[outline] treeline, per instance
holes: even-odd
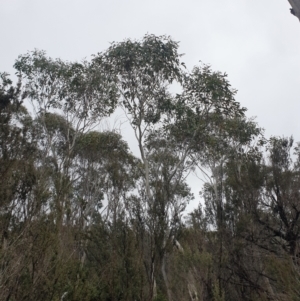
[[[264,138],[262,129],[252,120],[245,116],[246,109],[239,104],[225,74],[211,70],[209,66],[201,65],[188,72],[178,52],[178,43],[165,36],[146,35],[142,40],[113,43],[106,51],[94,55],[90,61],[70,62],[49,58],[43,51],[33,51],[19,57],[14,66],[19,80],[15,86],[6,73],[1,74],[0,99],[0,300],[13,301],[29,300],[146,301],[181,301],[300,300],[299,234],[300,196],[300,144],[294,145],[293,139],[281,137]],[[122,107],[133,130],[140,153],[139,157],[134,156],[120,134],[115,131],[97,131],[99,123],[115,111],[116,107]],[[188,173],[201,173],[204,186],[199,178],[202,199],[206,202],[184,218],[186,206],[193,196],[186,180]],[[174,82],[182,88],[179,94],[171,93]]]

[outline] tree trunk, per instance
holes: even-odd
[[[166,288],[168,299],[168,301],[172,301],[172,293],[169,287],[169,283],[167,278],[166,267],[166,253],[164,253],[162,260],[162,264],[161,269],[164,281]]]

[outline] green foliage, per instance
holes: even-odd
[[[15,87],[6,73],[0,73],[0,300],[42,300],[131,301],[168,300],[179,301],[299,300],[300,292],[299,231],[300,201],[300,143],[294,145],[294,138],[272,137],[267,141],[263,136],[263,131],[254,120],[245,116],[246,111],[235,99],[236,91],[232,89],[226,75],[212,70],[208,65],[195,66],[191,72],[185,70],[178,50],[178,43],[166,36],[146,35],[142,40],[113,42],[107,50],[94,56],[91,61],[69,62],[47,57],[45,52],[36,50],[20,56],[14,64],[19,78]],[[114,111],[118,103],[122,107],[134,132],[140,152],[140,158],[134,156],[120,134],[114,131],[97,131],[97,125]],[[205,204],[199,206],[184,220],[186,206],[194,197],[186,180],[189,172],[202,171],[205,181],[201,194]],[[170,86],[175,81],[183,90],[176,95],[172,94]],[[26,109],[27,101],[31,103],[30,111]]]
[[[152,300],[157,301],[167,301],[168,300],[163,294],[159,292],[155,298]]]
[[[83,120],[88,118],[93,120],[112,113],[116,102],[117,92],[113,83],[107,78],[104,68],[97,66],[97,68],[92,64],[86,61],[73,63],[65,62],[59,59],[52,59],[46,56],[44,51],[35,50],[19,57],[14,66],[20,76],[24,77],[26,81],[26,88],[23,95],[39,105],[39,112],[44,113],[50,109],[59,109],[71,116],[70,122],[76,117]]]

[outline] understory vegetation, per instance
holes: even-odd
[[[196,66],[191,71],[187,70],[178,51],[178,43],[166,36],[147,35],[140,41],[127,40],[112,43],[108,49],[83,62],[70,62],[49,58],[45,52],[36,50],[20,56],[14,64],[19,81],[14,85],[7,73],[1,73],[0,88],[0,300],[11,301],[31,300],[76,301],[181,301],[300,300],[299,218],[300,214],[300,144],[295,143],[292,137],[264,137],[263,131],[254,120],[245,116],[246,110],[235,99],[236,91],[231,87],[226,74],[214,71],[207,65]],[[119,131],[99,131],[99,123],[121,107],[126,115],[140,154],[134,155]],[[186,211],[187,204],[194,199],[186,177],[191,173],[198,173],[202,204],[191,212]],[[172,93],[174,84],[180,87],[180,93]]]

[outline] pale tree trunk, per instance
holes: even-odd
[[[196,281],[192,271],[193,269],[190,268],[188,272],[187,283],[188,292],[190,297],[190,301],[197,301],[199,300],[196,285]],[[184,252],[184,250],[180,243],[176,240],[174,240],[175,247],[176,247],[179,252],[183,254]],[[172,300],[169,295],[169,291],[168,290],[168,295],[169,301]],[[195,270],[195,267],[194,268]]]
[[[196,287],[195,284],[196,282],[194,277],[191,271],[191,269],[188,274],[188,290],[190,298],[190,301],[197,301],[199,300]]]
[[[162,264],[161,269],[164,281],[166,288],[168,299],[168,301],[172,301],[172,293],[170,289],[168,280],[166,270],[166,256],[167,256],[165,252],[162,259]]]

